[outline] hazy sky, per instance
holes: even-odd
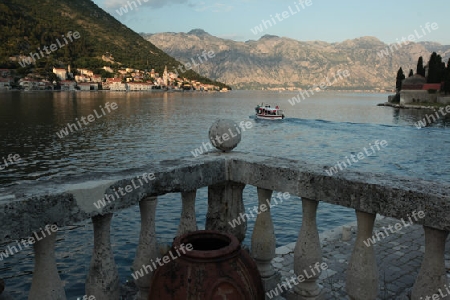
[[[338,42],[363,36],[374,36],[387,43],[392,43],[414,33],[417,37],[417,41],[433,41],[450,45],[450,2],[446,0],[378,0],[238,0],[217,1],[183,0],[93,0],[97,5],[136,32],[154,33],[163,32],[186,32],[196,28],[200,28],[215,36],[243,41],[251,39],[258,39],[265,34],[269,34],[288,37],[303,41],[318,40],[330,42]],[[433,29],[425,27],[427,22],[436,24]],[[254,33],[256,25],[261,27],[262,32]],[[121,11],[120,7],[127,7],[128,12]],[[132,2],[136,3],[137,7]]]

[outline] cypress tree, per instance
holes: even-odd
[[[450,58],[449,58],[446,69],[445,70],[444,86],[443,88],[446,95],[450,93]]]
[[[428,73],[427,83],[441,83],[444,76],[445,64],[443,65],[441,56],[436,54],[434,51],[431,55],[428,65],[429,66]]]
[[[416,73],[424,77],[425,77],[425,69],[423,65],[423,59],[421,55],[418,60]]]
[[[396,88],[397,92],[400,92],[402,86],[402,82],[405,78],[404,72],[403,71],[401,67],[400,68],[397,73],[396,82]]]

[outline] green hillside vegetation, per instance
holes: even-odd
[[[70,64],[72,68],[87,68],[98,71],[104,66],[110,66],[114,69],[121,67],[127,67],[145,70],[155,69],[156,72],[162,73],[166,64],[170,71],[182,64],[174,59],[108,14],[90,0],[1,0],[0,5],[0,68],[17,68],[20,74],[27,74],[32,69],[39,74],[48,74],[53,67],[64,67]],[[55,51],[45,55],[29,66],[21,67],[17,61],[10,60],[11,56],[17,58],[22,55],[22,59],[30,56],[30,53],[38,53],[38,48],[48,47],[56,42],[58,38],[64,44],[62,35],[67,35],[68,31],[79,32],[80,37]],[[202,76],[191,70],[179,75],[206,83],[212,83],[222,87],[226,86]],[[103,61],[101,56],[110,54],[115,59],[111,62]]]

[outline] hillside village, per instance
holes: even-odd
[[[115,77],[108,78],[104,78],[100,75],[95,73],[91,70],[83,68],[72,69],[70,65],[66,69],[54,67],[52,73],[56,76],[52,76],[54,80],[48,78],[44,78],[37,74],[31,73],[24,77],[20,77],[16,69],[0,69],[0,89],[13,90],[33,90],[92,91],[100,90],[121,91],[140,91],[163,90],[181,90],[216,91],[221,90],[218,86],[184,78],[180,78],[177,73],[168,72],[166,67],[162,76],[153,69],[149,71],[130,68],[121,68],[115,72],[110,66],[104,66],[103,70]]]

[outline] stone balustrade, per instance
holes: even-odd
[[[15,199],[0,204],[0,239],[4,242],[25,239],[48,224],[55,224],[60,227],[92,218],[94,228],[94,246],[90,268],[86,282],[86,294],[95,296],[95,300],[108,300],[119,299],[119,279],[110,241],[110,224],[115,212],[138,204],[141,212],[141,230],[135,259],[132,268],[136,270],[157,256],[155,225],[155,212],[157,205],[157,196],[169,193],[181,192],[182,210],[177,234],[196,230],[195,207],[196,190],[208,186],[208,209],[205,228],[232,232],[242,242],[247,231],[246,222],[233,228],[227,223],[245,213],[242,196],[245,185],[257,186],[257,194],[253,203],[266,206],[257,216],[251,240],[251,251],[260,271],[265,288],[269,290],[279,283],[280,278],[270,263],[275,255],[275,237],[269,203],[273,191],[285,192],[301,197],[303,211],[292,211],[292,219],[302,214],[302,222],[294,254],[294,270],[297,275],[310,266],[323,261],[316,223],[316,211],[320,201],[354,209],[357,217],[358,231],[347,274],[346,290],[350,299],[365,300],[376,299],[378,288],[378,273],[373,248],[363,245],[363,241],[372,236],[376,214],[407,220],[413,212],[424,211],[426,215],[415,222],[423,225],[425,233],[425,252],[422,266],[412,290],[412,300],[418,300],[433,294],[446,283],[444,259],[444,245],[450,226],[449,208],[450,204],[450,185],[430,182],[417,179],[401,178],[345,171],[333,176],[326,175],[322,166],[281,158],[257,156],[251,154],[235,152],[227,153],[214,152],[195,158],[184,158],[160,162],[137,169],[98,175],[73,177],[69,182],[36,183],[31,185],[14,187]],[[29,299],[66,299],[55,261],[54,247],[56,232],[34,243],[35,259],[35,269]],[[288,299],[326,299],[318,282],[320,271],[289,291]],[[112,194],[120,188],[128,192],[100,209],[93,205],[106,194]],[[137,299],[147,299],[151,274],[134,281],[140,290]],[[145,172],[155,173],[155,179],[138,186],[133,184]]]

